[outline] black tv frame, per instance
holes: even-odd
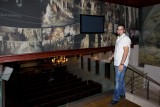
[[[83,34],[100,34],[105,33],[104,23],[105,21],[105,16],[91,15],[84,14],[80,14],[80,33]],[[93,17],[91,16],[96,17],[102,17],[103,19],[103,28],[104,28],[102,32],[82,32],[82,23],[81,19],[82,21],[82,16],[89,16]]]

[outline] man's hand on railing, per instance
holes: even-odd
[[[112,61],[114,57],[114,53],[111,54],[111,55],[107,60],[108,63],[112,63],[110,62]]]
[[[112,59],[112,57],[109,57],[107,60],[108,63],[111,63]]]

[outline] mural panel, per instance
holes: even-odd
[[[139,35],[139,26],[138,15],[139,9],[137,8],[129,7],[121,5],[113,4],[114,3],[101,2],[97,0],[4,0],[0,2],[0,46],[3,48],[0,48],[0,55],[14,55],[19,54],[49,51],[58,50],[78,49],[85,48],[94,48],[111,46],[115,46],[117,26],[120,22],[121,23],[125,24],[127,28],[127,32],[126,32],[129,37],[133,38],[134,42],[132,43],[137,43]],[[80,14],[97,15],[105,15],[105,33],[99,34],[80,34]]]
[[[142,31],[142,36],[140,36],[140,42],[139,59],[139,64],[140,66],[144,66],[144,64],[154,65],[155,66],[160,66],[160,7],[159,9],[160,5],[160,4],[157,5],[145,7],[142,10],[142,24],[143,22]]]

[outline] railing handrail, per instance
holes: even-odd
[[[141,71],[129,64],[128,67],[129,69],[133,71],[133,72],[138,74],[139,75],[140,75],[150,81],[159,86],[160,86],[160,83],[150,77],[143,73]]]

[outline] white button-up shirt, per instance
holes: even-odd
[[[124,65],[127,66],[128,66],[130,53],[130,49],[131,41],[129,37],[126,35],[124,34],[120,36],[119,35],[116,41],[114,55],[114,66],[119,66],[121,62],[123,55],[124,51],[123,47],[128,46],[129,48],[129,52],[125,61]]]

